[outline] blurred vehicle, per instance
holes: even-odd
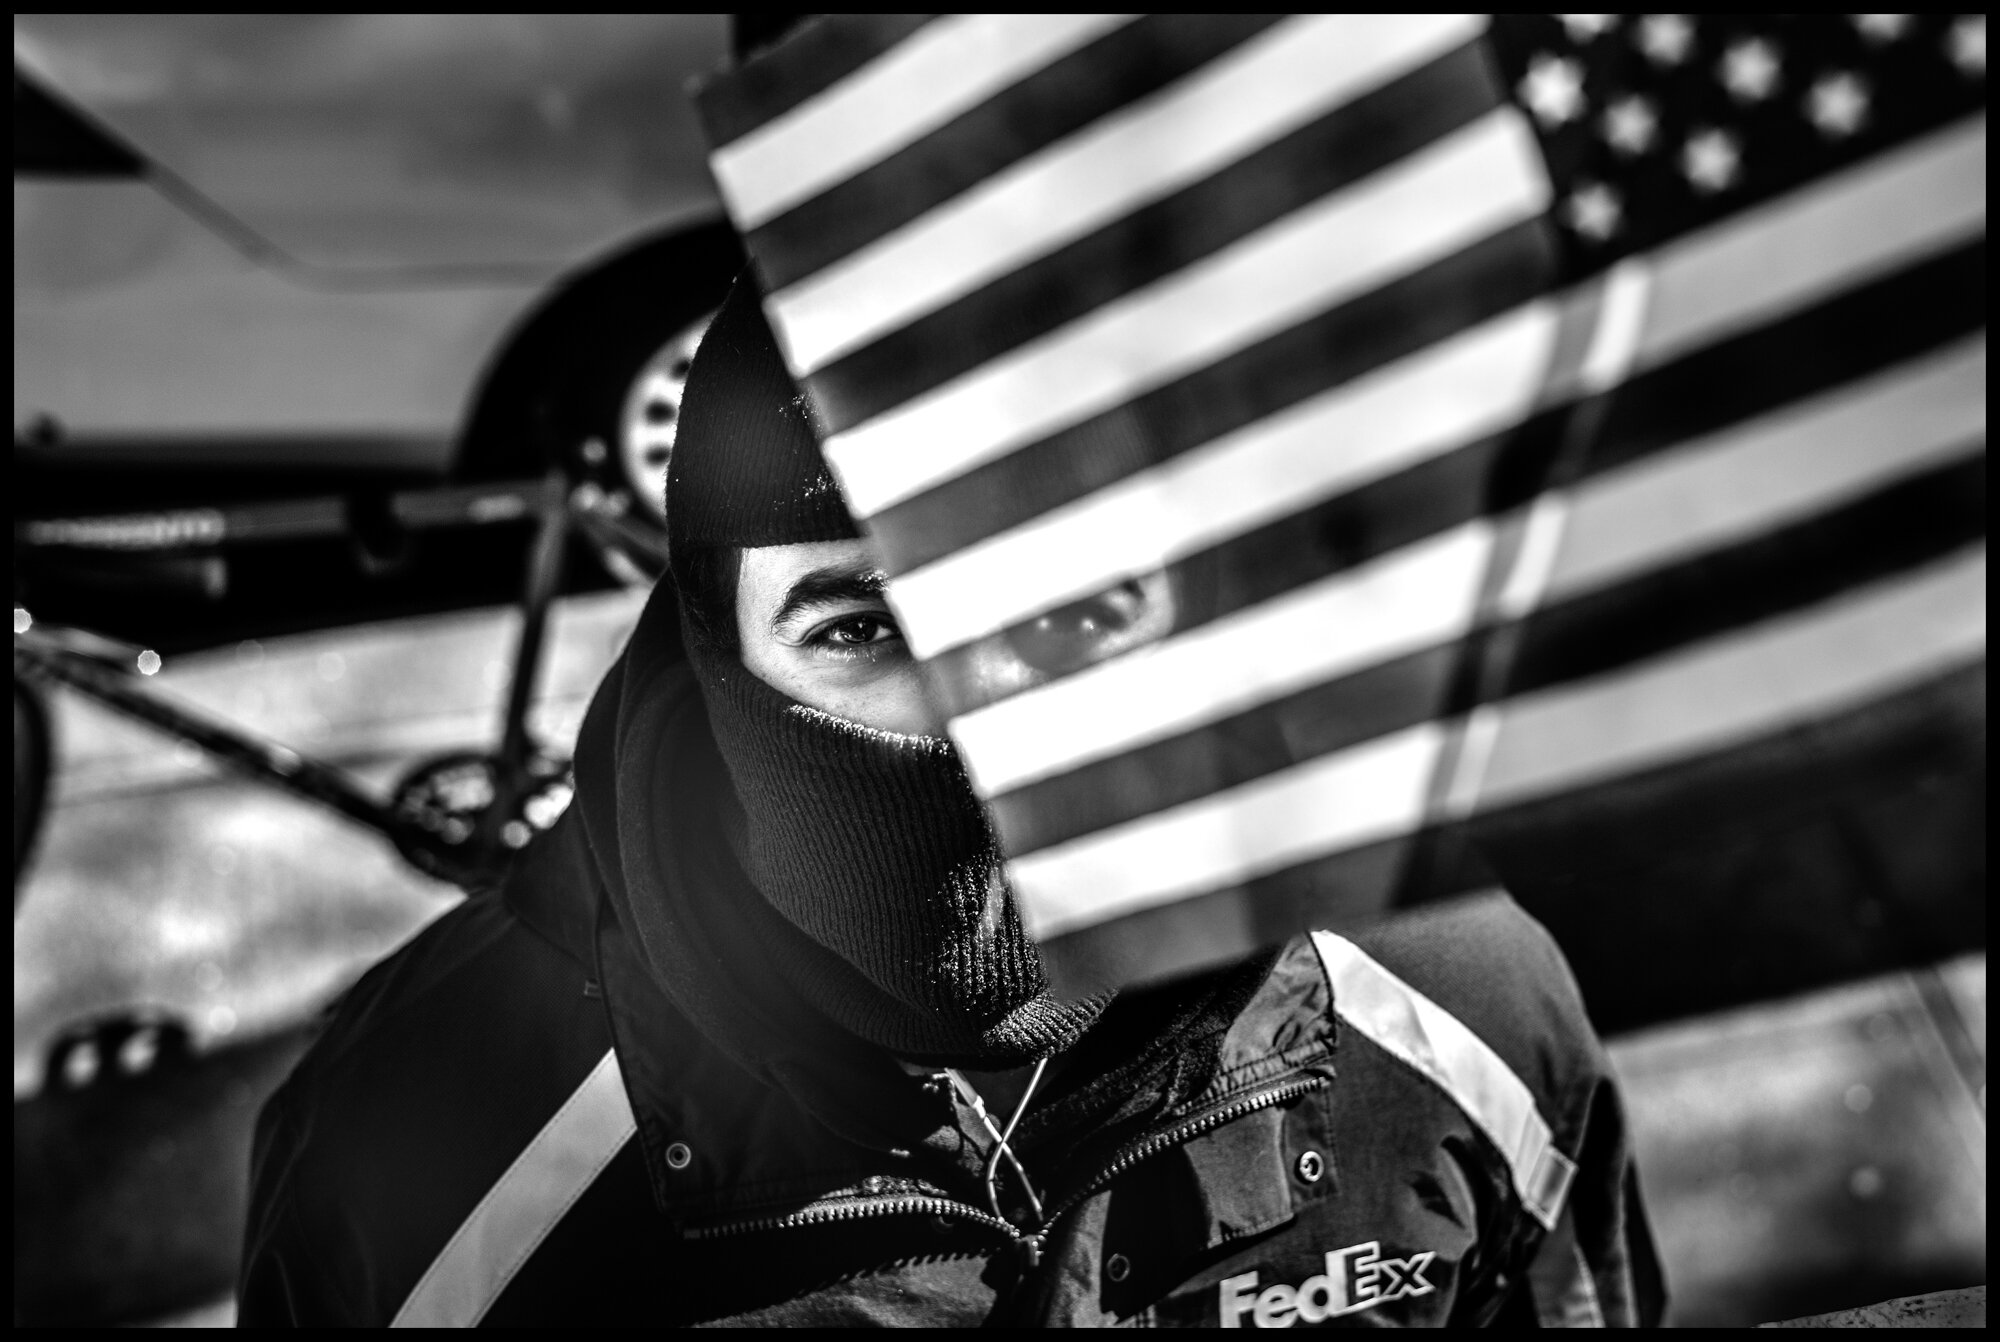
[[[372,823],[384,820],[329,774],[146,702],[130,673],[162,655],[288,632],[519,600],[528,612],[500,760],[442,761],[398,796],[403,818],[461,845],[496,787],[522,795],[561,763],[537,760],[520,724],[550,597],[655,576],[661,481],[688,356],[742,258],[713,193],[685,84],[728,59],[728,16],[314,16],[43,15],[15,17],[14,563],[18,732],[41,721],[20,680],[59,679]],[[16,742],[16,862],[32,829],[43,748]]]
[[[628,395],[650,357],[710,308],[740,262],[711,188],[683,84],[726,59],[725,16],[65,16],[16,17],[14,415],[17,592],[40,618],[84,624],[164,652],[284,628],[508,599],[519,581],[462,533],[430,546],[401,527],[392,493],[429,484],[538,477],[551,465],[656,502],[637,478],[652,443],[618,429]]]

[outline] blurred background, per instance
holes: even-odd
[[[590,692],[621,646],[658,566],[658,486],[692,342],[742,260],[712,190],[682,84],[730,57],[729,17],[15,17],[15,1320],[28,1323],[227,1322],[255,1113],[347,982],[501,867],[567,800],[562,768]],[[1951,678],[1865,747],[1886,801],[1772,834],[1770,843],[1629,874],[1618,911],[1591,885],[1549,877],[1518,893],[1566,944],[1626,1085],[1646,1193],[1680,1325],[1764,1322],[1985,1282],[1985,973],[1982,673]]]

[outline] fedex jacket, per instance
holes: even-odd
[[[575,811],[537,844],[503,891],[459,904],[359,981],[259,1121],[239,1308],[244,1325],[1125,1324],[1242,1327],[1657,1323],[1664,1302],[1614,1083],[1561,954],[1544,931],[1504,895],[1434,906],[1360,932],[1300,936],[1246,969],[1195,1079],[1166,1106],[1046,1132],[1019,1150],[1039,1216],[1014,1184],[995,1197],[981,1174],[991,1141],[940,1077],[904,1076],[879,1101],[913,1141],[872,1142],[824,1123],[812,1104],[757,1081],[689,1025],[643,968],[592,871]],[[1093,1035],[1144,1040],[1155,1000],[1136,993],[1117,1001]]]

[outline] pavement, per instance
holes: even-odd
[[[1986,1324],[1986,1287],[1929,1293],[1878,1303],[1874,1305],[1763,1325],[1767,1327],[1808,1327],[1983,1328]]]
[[[18,904],[15,928],[15,1322],[227,1324],[254,1112],[310,1040],[315,1014],[353,977],[457,900],[457,892],[416,874],[379,838],[305,804],[223,774],[201,757],[63,693],[55,699],[58,769],[52,809]],[[1979,1286],[1985,1282],[1985,958],[1984,953],[1615,1038],[1610,1052],[1625,1089],[1645,1195],[1673,1295],[1671,1323],[1722,1326],[1798,1319]],[[512,612],[480,612],[235,647],[173,662],[156,677],[162,691],[345,767],[382,794],[419,759],[493,744],[516,622]],[[614,592],[559,603],[532,723],[545,740],[567,749],[592,689],[638,616],[640,597]],[[1839,1326],[1913,1316],[1893,1309]]]
[[[1913,973],[1898,973],[1610,1040],[1611,1059],[1623,1085],[1644,1192],[1672,1294],[1671,1321],[1682,1326],[1735,1326],[1788,1319],[1985,1282],[1986,1188],[1984,1063],[1985,957],[1979,954]]]

